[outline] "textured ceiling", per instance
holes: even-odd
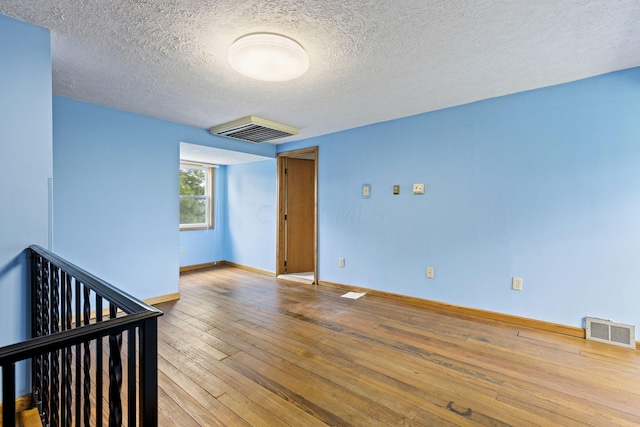
[[[253,114],[299,127],[301,134],[275,142],[300,139],[535,88],[552,85],[640,65],[640,0],[356,0],[259,0],[109,0],[1,0],[0,12],[52,30],[53,80],[54,94],[204,128]],[[255,32],[275,32],[291,37],[305,47],[310,57],[310,69],[305,75],[291,82],[268,83],[253,81],[235,73],[226,60],[228,47],[240,36]]]

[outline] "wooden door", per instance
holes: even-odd
[[[315,195],[314,184],[315,165],[313,160],[287,158],[285,179],[286,183],[285,231],[286,235],[285,253],[286,273],[309,272],[314,272],[314,231],[315,227],[314,208]]]

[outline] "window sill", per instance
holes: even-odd
[[[208,229],[212,230],[215,228],[212,226],[195,226],[193,227],[180,227],[180,231],[202,230],[208,230]]]

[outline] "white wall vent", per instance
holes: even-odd
[[[257,143],[298,134],[298,128],[277,122],[255,116],[249,116],[226,123],[210,128],[210,133],[250,142]]]
[[[605,320],[591,317],[586,317],[586,338],[591,340],[603,342],[614,345],[630,348],[636,350],[635,337],[635,326],[616,323],[609,320]]]

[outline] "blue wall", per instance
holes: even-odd
[[[225,256],[227,261],[250,266],[271,272],[275,272],[276,228],[276,203],[277,197],[276,174],[276,159],[259,162],[227,166],[227,226],[225,242]]]
[[[178,209],[179,143],[186,142],[270,156],[275,156],[275,146],[243,143],[212,135],[206,130],[178,124],[59,97],[54,98],[54,250],[62,256],[141,299],[170,294],[178,291],[180,234]]]
[[[585,314],[640,325],[638,273],[640,233],[640,67],[562,85],[521,93],[278,146],[278,152],[319,145],[319,275],[320,279],[581,327]],[[524,278],[524,292],[517,292],[510,289],[512,275]],[[411,194],[412,183],[425,183],[427,194],[420,196]],[[372,197],[364,200],[360,195],[362,183],[372,183]],[[435,280],[425,279],[425,267],[435,267]],[[401,195],[392,196],[392,185],[401,185]],[[337,267],[340,256],[346,258],[346,268]]]
[[[180,267],[204,264],[224,260],[225,258],[223,242],[224,243],[226,224],[226,191],[227,187],[226,166],[219,166],[214,169],[214,200],[213,204],[214,212],[214,227],[207,230],[189,230],[180,232],[180,247],[184,248],[185,252],[180,254]]]
[[[2,330],[0,337],[0,346],[22,341],[30,335],[28,317],[29,307],[27,287],[27,270],[28,262],[25,250],[31,243],[46,247],[48,243],[48,180],[52,175],[51,72],[50,37],[49,31],[0,15],[0,256],[0,323]],[[17,371],[18,383],[17,396],[28,392],[24,364]]]

